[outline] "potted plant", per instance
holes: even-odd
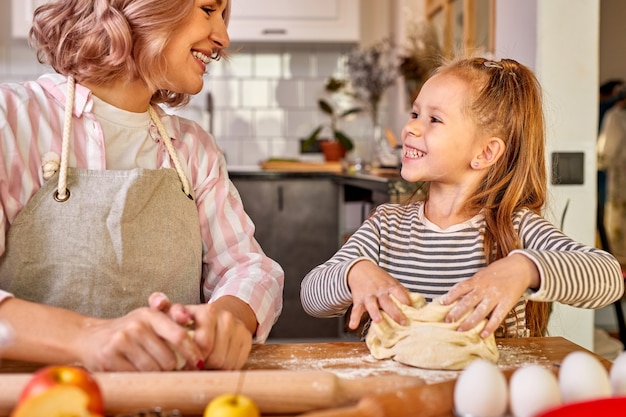
[[[320,147],[327,161],[337,161],[345,157],[345,153],[353,149],[354,145],[352,140],[343,131],[339,130],[338,125],[341,120],[351,115],[362,112],[364,108],[358,107],[351,107],[345,110],[340,109],[329,100],[321,97],[318,101],[318,107],[323,113],[329,116],[330,122],[319,124],[305,140],[302,145],[304,149],[311,147],[315,142],[319,141]],[[342,94],[351,95],[346,91],[347,81],[334,78],[330,78],[325,85],[325,91],[330,94]],[[319,140],[320,135],[326,126],[330,129],[331,137],[326,140]]]

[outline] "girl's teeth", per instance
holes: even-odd
[[[205,55],[200,52],[196,51],[192,51],[192,55],[196,58],[201,60],[203,63],[208,65],[210,63],[211,59],[211,58]]]
[[[424,156],[424,153],[415,149],[407,149],[405,152],[405,156],[409,158],[420,158]]]

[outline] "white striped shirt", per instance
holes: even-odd
[[[236,296],[250,305],[259,323],[255,340],[262,341],[266,339],[282,308],[283,270],[278,264],[266,256],[254,238],[254,225],[245,213],[238,193],[229,179],[224,158],[214,139],[195,122],[176,116],[167,115],[161,108],[157,110],[177,152],[195,194],[203,243],[203,273],[205,280],[205,297],[212,301],[224,295]],[[66,77],[56,74],[47,74],[34,81],[19,84],[13,83],[0,84],[0,217],[0,255],[4,252],[6,232],[27,201],[39,190],[43,182],[41,164],[43,155],[51,151],[60,156],[66,87]],[[107,143],[100,121],[93,112],[94,102],[90,90],[77,83],[76,88],[69,165],[77,168],[100,170],[118,168],[107,166]],[[170,168],[171,161],[154,125],[150,123],[145,134],[147,146],[130,146],[124,150],[125,161],[137,161],[137,167],[151,169]],[[11,294],[0,290],[0,301]],[[119,142],[115,150],[120,153]],[[149,145],[151,139],[156,145]]]
[[[390,274],[412,292],[419,292],[429,301],[444,294],[456,283],[469,278],[486,266],[484,251],[484,216],[480,213],[468,221],[443,230],[425,218],[423,201],[407,205],[387,204],[379,206],[374,212],[331,259],[311,271],[301,282],[301,299],[304,310],[310,315],[318,317],[335,317],[344,314],[353,301],[347,282],[347,272],[357,259],[367,258]],[[601,308],[619,299],[625,290],[620,265],[613,256],[599,249],[583,245],[571,239],[543,218],[526,209],[514,213],[513,223],[521,241],[522,248],[510,252],[524,254],[538,266],[541,283],[536,291],[528,291],[505,321],[508,334],[515,336],[527,335],[525,319],[525,299],[548,302],[554,301],[582,308]]]

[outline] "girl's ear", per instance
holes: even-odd
[[[498,137],[492,137],[487,140],[480,153],[475,156],[471,164],[472,168],[477,169],[481,169],[489,167],[496,163],[499,159],[504,153],[506,145],[502,139]]]

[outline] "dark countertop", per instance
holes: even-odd
[[[401,197],[411,195],[418,187],[420,183],[411,183],[403,179],[400,175],[399,170],[388,169],[369,172],[346,173],[328,172],[295,171],[289,170],[284,171],[276,170],[266,170],[259,168],[244,168],[234,167],[229,169],[229,176],[233,179],[248,179],[269,180],[319,178],[329,178],[341,185],[355,187],[383,193],[389,195],[391,201],[398,201]]]

